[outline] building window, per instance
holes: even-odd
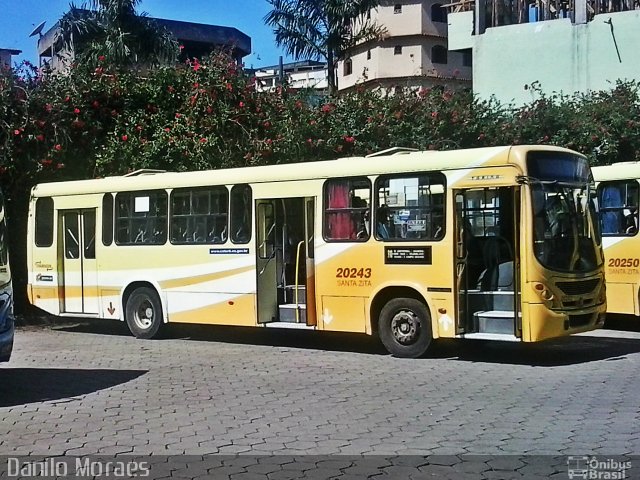
[[[251,238],[252,212],[252,191],[250,185],[237,185],[232,187],[231,192],[231,241],[236,244],[241,244],[248,243]]]
[[[365,177],[329,180],[325,184],[324,193],[324,238],[328,241],[366,241],[370,236],[370,203],[371,188],[370,181]]]
[[[394,55],[401,55],[402,53],[402,46],[398,46],[398,45],[394,47]]]
[[[432,5],[431,10],[431,17],[433,22],[447,23],[447,10],[440,4],[437,3]]]
[[[146,244],[161,245],[166,243],[167,237],[167,191],[132,192],[118,193],[115,198],[116,208],[115,220],[116,224],[116,245],[142,245]]]
[[[366,55],[367,60],[370,60],[372,55],[371,52],[371,50],[367,50],[367,57]]]
[[[472,53],[469,49],[468,51],[464,51],[462,54],[462,65],[465,67],[472,67]]]
[[[347,59],[344,61],[343,68],[343,75],[346,76],[351,75],[353,71],[352,61],[351,59]]]
[[[398,14],[402,13],[402,5],[400,4],[395,4],[394,7],[394,14]]]
[[[52,245],[53,241],[53,230],[54,216],[53,199],[49,197],[41,197],[36,201],[35,214],[35,244],[39,247],[48,247]]]
[[[431,54],[431,59],[433,64],[447,64],[447,56],[448,52],[446,48],[440,45],[435,45],[437,46],[432,47]]]
[[[600,217],[602,233],[603,236],[632,236],[637,234],[638,230],[638,225],[639,187],[638,182],[634,180],[628,181],[601,182],[598,187],[598,198],[601,213]]]
[[[227,224],[229,197],[227,188],[223,186],[218,187],[190,188],[174,189],[171,195],[171,209],[170,234],[171,242],[175,244],[221,244],[227,241]]]
[[[445,229],[445,177],[440,173],[430,173],[418,175],[388,176],[380,177],[376,184],[376,200],[375,235],[377,239],[394,241],[407,240],[439,240],[444,237]]]

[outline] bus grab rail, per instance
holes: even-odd
[[[300,254],[301,248],[305,241],[300,241],[297,246],[296,253],[295,281],[294,285],[295,291],[296,317],[296,323],[299,323],[300,319],[299,310],[299,272]]]

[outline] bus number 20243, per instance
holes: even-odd
[[[336,273],[336,278],[363,278],[367,279],[371,277],[371,268],[353,268],[347,267],[345,268],[337,268]]]

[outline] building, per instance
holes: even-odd
[[[464,86],[471,86],[471,56],[466,52],[448,52],[447,11],[439,0],[382,0],[379,7],[370,11],[370,19],[386,30],[382,38],[360,44],[349,51],[347,56],[337,64],[338,90],[350,89],[357,85],[388,88],[399,87],[408,87],[413,88],[443,85],[453,88]]]
[[[227,49],[236,61],[240,63],[243,57],[251,53],[251,38],[236,28],[164,19],[159,19],[148,17],[158,23],[172,33],[183,48],[182,55],[188,58],[201,58],[215,49]],[[48,64],[53,70],[59,69],[68,55],[62,55],[62,52],[55,51],[55,42],[59,24],[57,23],[38,39],[38,52],[40,65]]]
[[[5,66],[12,67],[12,56],[18,55],[23,52],[20,50],[12,49],[0,48],[0,68]]]
[[[288,87],[296,89],[311,89],[321,92],[325,92],[328,88],[327,71],[327,64],[323,62],[307,60],[262,67],[251,72],[256,78],[256,89],[259,91],[273,91],[279,84],[286,83]]]
[[[611,89],[618,80],[640,80],[640,54],[637,47],[640,43],[640,4],[635,0],[556,0],[531,2],[523,0],[465,0],[450,4],[449,23],[449,50],[473,51],[473,89],[480,99],[495,98],[504,104],[524,105],[539,97],[540,91],[546,94],[559,93],[568,94]]]

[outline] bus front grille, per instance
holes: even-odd
[[[573,328],[586,326],[590,324],[593,318],[592,312],[587,314],[569,315],[569,328]]]
[[[556,285],[564,294],[569,295],[582,295],[590,293],[599,285],[600,279],[596,278],[588,280],[571,282],[557,282]]]

